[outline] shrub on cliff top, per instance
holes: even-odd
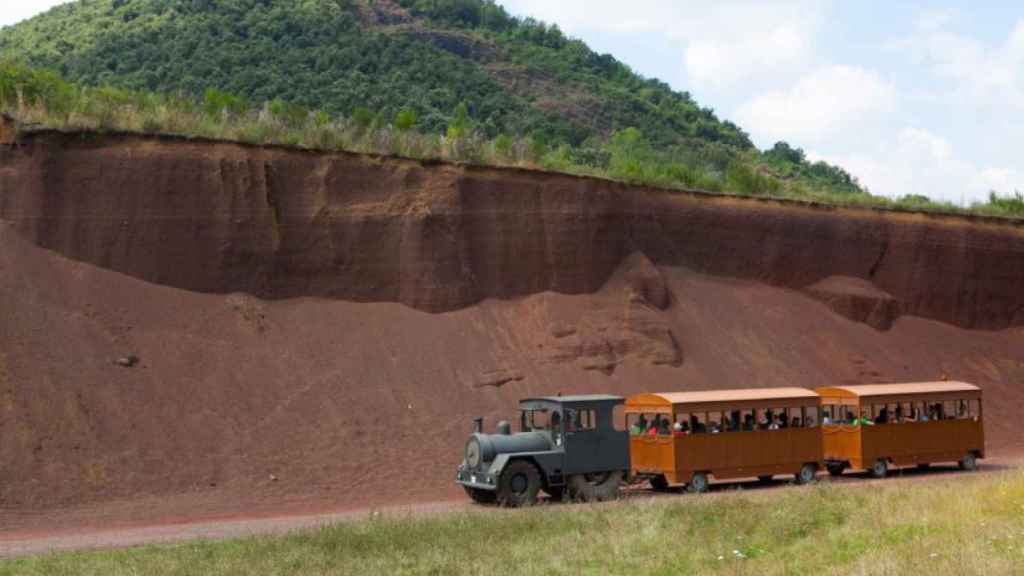
[[[117,130],[188,135],[261,144],[276,144],[328,150],[345,150],[489,164],[527,166],[574,174],[611,178],[627,182],[671,188],[781,197],[835,204],[949,212],[965,211],[955,206],[915,196],[894,200],[859,191],[816,186],[818,179],[790,177],[782,181],[755,151],[737,157],[716,154],[714,147],[655,149],[638,128],[628,128],[615,133],[607,142],[590,139],[577,148],[566,144],[551,145],[541,132],[522,137],[499,135],[494,141],[473,126],[466,103],[460,104],[451,116],[446,136],[415,131],[415,113],[399,114],[394,124],[386,124],[381,115],[359,107],[351,118],[336,117],[276,98],[255,110],[244,99],[211,89],[199,103],[181,95],[170,96],[103,86],[92,88],[70,84],[51,72],[38,71],[9,61],[0,63],[0,111],[12,112],[22,123],[69,130]],[[970,212],[1024,218],[1024,198],[1019,192],[1005,197],[992,193],[988,202],[973,204]]]

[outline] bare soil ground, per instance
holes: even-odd
[[[1017,419],[1024,400],[1024,292],[1024,229],[952,218],[833,211],[734,199],[705,199],[564,176],[192,143],[135,142],[89,143],[58,139],[0,153],[0,540],[12,541],[94,529],[161,530],[207,522],[353,511],[462,499],[451,479],[473,418],[509,419],[520,397],[559,393],[606,393],[958,379],[984,387],[987,444],[994,455],[1022,449]]]

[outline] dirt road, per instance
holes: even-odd
[[[220,540],[262,535],[281,535],[296,531],[313,529],[342,522],[350,522],[380,517],[420,517],[454,512],[467,513],[502,513],[497,509],[474,506],[466,498],[434,502],[403,504],[319,512],[281,513],[263,516],[238,512],[234,515],[213,519],[192,520],[182,519],[158,521],[151,524],[126,522],[117,518],[117,510],[97,510],[91,525],[80,510],[77,514],[78,526],[62,527],[59,513],[46,519],[34,518],[35,530],[16,530],[0,533],[0,558],[76,550],[118,548],[159,544],[171,544],[195,540]],[[854,490],[884,483],[957,481],[966,474],[953,467],[937,467],[927,471],[911,469],[894,471],[893,477],[882,480],[870,480],[863,474],[848,474],[839,479],[827,480],[841,483]],[[714,483],[710,494],[695,496],[679,492],[656,494],[644,489],[626,489],[625,498],[708,498],[735,497],[741,488],[744,493],[793,489],[792,484],[784,479],[772,483],[742,482]],[[978,473],[989,474],[1020,468],[1024,463],[1024,454],[1002,454],[986,459],[979,467]],[[124,522],[119,528],[109,528],[107,522]],[[43,522],[54,522],[50,529],[41,528]],[[825,482],[827,474],[819,478]]]

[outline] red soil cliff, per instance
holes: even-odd
[[[1001,222],[817,207],[659,191],[567,176],[177,140],[40,134],[0,153],[0,510],[0,529],[19,514],[112,499],[199,493],[235,509],[261,501],[381,502],[458,495],[451,481],[472,416],[509,417],[517,397],[543,393],[606,392],[914,380],[951,376],[984,386],[990,446],[1009,447],[1020,441],[1011,424],[1024,398],[1024,229]]]
[[[74,258],[159,284],[212,293],[248,292],[269,299],[316,296],[368,302],[398,302],[429,312],[457,310],[491,297],[511,298],[550,290],[573,295],[598,290],[627,255],[640,251],[657,266],[683,266],[696,271],[802,289],[834,275],[864,279],[894,298],[902,312],[971,328],[996,329],[1024,324],[1024,225],[952,217],[805,206],[643,189],[600,180],[516,170],[462,167],[342,154],[323,154],[212,143],[115,137],[94,139],[48,134],[34,136],[4,155],[0,184],[0,217],[38,245]]]

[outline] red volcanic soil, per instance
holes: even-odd
[[[0,153],[0,507],[0,531],[33,526],[32,517],[63,518],[68,522],[180,520],[191,516],[336,508],[459,498],[452,476],[474,416],[510,418],[517,398],[538,394],[661,390],[931,380],[945,376],[977,383],[985,389],[988,445],[998,450],[1020,448],[1015,419],[1024,399],[1024,228],[996,221],[814,207],[659,191],[566,176],[173,140],[41,134]]]

